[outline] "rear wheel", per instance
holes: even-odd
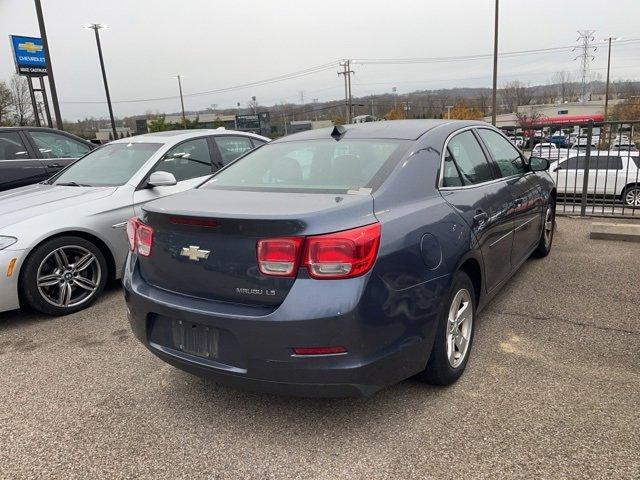
[[[26,304],[37,311],[51,315],[66,315],[86,308],[98,297],[105,287],[107,276],[107,265],[103,254],[94,244],[80,237],[69,236],[54,238],[35,248],[22,268],[21,287],[21,296]]]
[[[555,202],[551,199],[550,199],[545,212],[544,222],[538,246],[536,248],[532,254],[533,257],[542,258],[549,254],[551,249],[555,228]]]
[[[626,207],[640,207],[640,186],[633,186],[625,189],[623,196],[623,201]]]
[[[418,379],[436,385],[449,385],[455,382],[463,373],[469,357],[473,338],[476,309],[474,287],[469,277],[462,271],[455,274],[447,301],[448,308],[441,314],[431,354],[425,370],[417,375]]]

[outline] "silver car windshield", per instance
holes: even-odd
[[[84,186],[120,186],[126,183],[162,145],[161,143],[116,143],[106,145],[91,152],[54,177],[48,182],[57,185]]]
[[[356,190],[363,188],[374,189],[382,183],[392,168],[412,142],[401,140],[371,139],[344,139],[338,142],[330,138],[304,141],[292,141],[265,145],[251,152],[215,175],[203,188],[223,189],[318,192]]]

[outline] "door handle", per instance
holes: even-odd
[[[54,168],[59,168],[63,166],[57,163],[52,163],[54,164],[47,164],[47,167]]]
[[[476,210],[476,212],[473,218],[474,223],[480,225],[484,224],[488,219],[488,215],[485,211],[481,210]]]

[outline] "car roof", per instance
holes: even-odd
[[[197,129],[173,130],[149,133],[120,139],[108,143],[165,143],[172,142],[209,135],[213,136],[220,135],[231,135],[246,136],[266,141],[271,141],[267,138],[253,133],[219,128],[221,129]]]
[[[0,126],[0,131],[25,131],[23,130],[32,131],[36,131],[53,132],[72,137],[73,138],[88,145],[95,147],[92,143],[83,138],[69,132],[64,131],[53,128],[46,127],[28,126]]]
[[[425,120],[394,120],[342,125],[345,131],[343,138],[366,139],[398,139],[415,140],[429,131],[439,127],[448,126],[453,130],[469,125],[486,126],[491,126],[485,122],[473,121],[450,120],[434,119],[427,119]],[[291,141],[308,140],[331,138],[331,134],[335,127],[324,128],[306,131],[290,135],[274,141],[275,143],[279,143]]]

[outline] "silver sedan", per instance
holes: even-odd
[[[218,129],[214,130],[185,130],[154,133],[115,141],[91,152],[47,181],[42,183],[0,193],[0,312],[26,306],[50,315],[65,315],[85,308],[98,297],[109,280],[120,278],[128,250],[128,243],[125,231],[127,219],[139,213],[140,205],[155,199],[193,188],[221,167],[248,151],[267,142],[267,138],[255,134]]]

